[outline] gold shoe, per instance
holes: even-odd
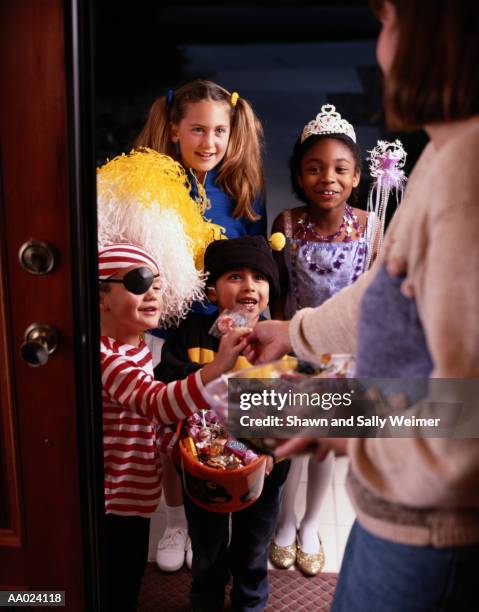
[[[318,537],[320,544],[320,549],[319,553],[306,553],[301,550],[299,539],[299,533],[297,536],[297,543],[296,566],[305,574],[309,576],[313,576],[319,573],[323,569],[325,562],[325,557],[323,545],[318,533]]]
[[[296,542],[294,542],[290,545],[284,546],[280,546],[275,543],[274,539],[272,539],[270,545],[269,555],[272,563],[278,568],[283,569],[287,569],[291,567],[296,560],[297,550]]]

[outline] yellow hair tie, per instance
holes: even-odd
[[[233,92],[231,95],[231,104],[234,108],[235,107],[239,98],[239,94],[237,92]]]

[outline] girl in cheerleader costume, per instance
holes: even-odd
[[[231,92],[210,81],[197,80],[186,84],[174,91],[169,89],[167,95],[157,99],[151,107],[147,121],[135,142],[135,147],[148,147],[171,157],[181,163],[191,181],[191,195],[199,198],[198,184],[204,188],[210,204],[205,217],[224,228],[227,238],[260,234],[266,237],[266,214],[264,196],[263,166],[261,156],[261,146],[263,135],[261,125],[250,104],[237,93]]]

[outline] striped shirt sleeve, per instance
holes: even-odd
[[[187,417],[199,410],[208,408],[205,398],[204,386],[201,380],[200,371],[195,372],[183,380],[174,381],[167,384],[157,381],[148,373],[129,358],[116,352],[102,351],[101,362],[102,385],[104,390],[113,400],[127,409],[161,425],[174,423]]]

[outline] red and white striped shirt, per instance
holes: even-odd
[[[198,371],[184,379],[166,384],[154,380],[151,353],[143,341],[138,347],[120,343],[102,335],[100,344],[101,352],[105,494],[105,513],[150,517],[157,507],[161,493],[161,471],[157,446],[157,441],[161,426],[177,422],[197,411],[208,407],[203,396],[204,387]]]

